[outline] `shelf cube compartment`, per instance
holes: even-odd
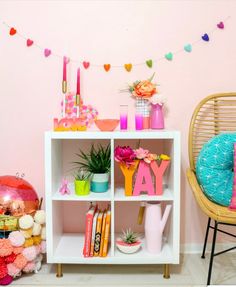
[[[103,259],[105,260],[111,256],[111,237],[109,232],[109,238],[108,253],[107,257],[84,257],[83,252],[84,244],[85,240],[86,224],[86,214],[90,206],[91,202],[82,202],[74,201],[76,202],[66,201],[53,201],[51,206],[52,210],[52,217],[48,220],[47,224],[48,248],[48,263],[80,263],[84,262],[88,263],[87,260],[92,263],[97,263],[95,262]],[[110,202],[106,201],[93,202],[93,204],[97,204],[99,209],[103,210],[109,206]]]
[[[177,263],[179,259],[178,240],[178,234],[173,232],[174,220],[175,212],[173,206],[173,202],[166,201],[161,203],[162,215],[163,216],[166,205],[170,205],[170,211],[164,230],[162,240],[162,247],[160,253],[153,253],[148,251],[147,244],[147,240],[145,236],[145,223],[146,217],[147,207],[145,207],[143,217],[142,224],[139,219],[140,214],[139,211],[141,206],[139,201],[133,201],[131,202],[116,202],[115,207],[115,258],[122,260],[126,260],[131,264],[144,264],[152,262],[152,264],[164,263],[168,263],[173,262]],[[128,229],[132,229],[131,230],[138,234],[142,242],[141,248],[136,252],[132,254],[126,254],[119,250],[116,244],[117,239],[119,239],[123,232]],[[142,206],[146,206],[147,202],[142,202]],[[156,202],[150,201],[154,204]]]
[[[124,200],[148,200],[150,197],[150,200],[174,200],[174,168],[176,159],[174,153],[174,149],[173,138],[170,139],[126,139],[128,140],[120,139],[115,140],[114,145],[114,149],[119,146],[129,146],[133,149],[138,149],[139,147],[149,151],[150,153],[159,155],[164,154],[168,155],[170,157],[170,161],[160,162],[156,161],[151,163],[147,163],[142,160],[133,168],[126,167],[124,164],[122,168],[118,162],[114,162],[114,172],[115,196],[115,200],[121,201]],[[132,180],[128,179],[132,176]]]

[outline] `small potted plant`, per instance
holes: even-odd
[[[96,148],[92,145],[90,150],[87,154],[80,150],[80,154],[76,155],[83,161],[79,161],[75,162],[77,164],[86,171],[91,174],[92,174],[91,179],[91,191],[100,193],[101,192],[105,192],[108,190],[109,186],[109,174],[111,162],[111,155],[110,144],[109,144],[105,147],[99,144]]]
[[[119,250],[124,253],[129,254],[135,253],[141,246],[141,241],[138,234],[134,232],[133,232],[130,228],[125,231],[123,231],[123,233],[120,238],[116,241],[116,245]]]
[[[75,194],[79,196],[88,195],[90,192],[90,176],[91,176],[89,172],[82,170],[84,169],[79,169],[77,173],[74,176],[75,180],[74,181],[75,190]]]

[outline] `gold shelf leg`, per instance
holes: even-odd
[[[163,276],[165,279],[169,279],[170,277],[170,265],[168,264],[164,264],[164,271]]]
[[[62,268],[62,264],[59,264],[58,262],[57,266],[57,270],[56,277],[61,278],[59,277],[63,277]]]

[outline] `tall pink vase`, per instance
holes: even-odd
[[[151,129],[164,129],[164,122],[163,109],[162,111],[163,105],[159,104],[152,104],[151,102],[151,110],[150,125]]]
[[[145,231],[146,247],[148,252],[153,254],[157,254],[161,252],[162,246],[162,237],[163,231],[167,221],[171,209],[171,205],[167,205],[164,212],[163,216],[162,217],[161,204],[160,202],[147,202],[146,208],[145,223]]]

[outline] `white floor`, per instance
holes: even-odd
[[[55,278],[55,266],[48,265],[44,264],[42,270],[37,274],[24,275],[12,283],[13,286],[27,287],[40,286],[70,286],[89,287],[102,286],[106,287],[111,286],[134,286],[151,287],[174,286],[178,287],[185,286],[206,286],[209,258],[208,254],[205,259],[201,259],[199,254],[186,254],[181,256],[181,264],[178,266],[171,266],[171,279],[163,279],[163,266],[128,265],[116,266],[101,266],[94,265],[90,266],[72,265],[63,265],[63,278]],[[212,278],[212,285],[230,285],[236,286],[236,253],[234,252],[215,257]]]

